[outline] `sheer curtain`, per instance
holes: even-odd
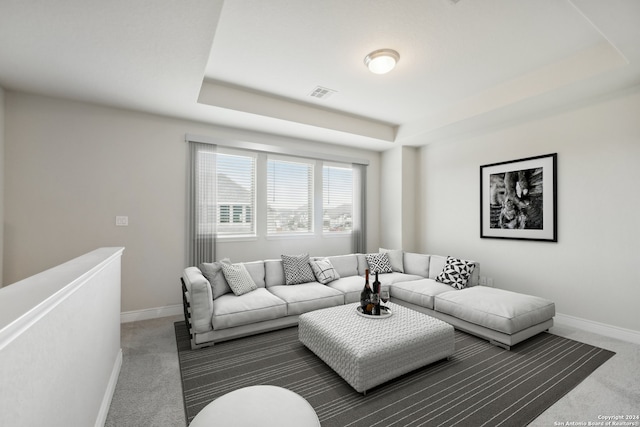
[[[366,253],[366,171],[367,166],[363,164],[352,163],[353,177],[353,209],[352,250],[353,253]]]
[[[188,230],[189,266],[197,266],[203,262],[215,262],[216,224],[217,207],[216,200],[216,146],[212,144],[189,142],[190,160],[188,214]]]

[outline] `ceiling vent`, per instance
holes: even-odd
[[[333,94],[337,92],[337,91],[323,87],[319,86],[318,86],[308,95],[310,96],[317,99],[321,99],[323,100],[328,98]]]

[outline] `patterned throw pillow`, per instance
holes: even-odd
[[[387,253],[374,253],[370,254],[366,254],[366,257],[369,268],[371,274],[380,273],[391,273],[392,269],[389,258]]]
[[[222,261],[230,262],[228,258],[226,258],[221,261],[210,263],[201,263],[199,267],[202,273],[209,282],[212,288],[213,300],[223,295],[232,291],[227,282],[222,271]]]
[[[326,284],[332,281],[339,279],[340,277],[338,273],[333,266],[329,260],[325,258],[325,259],[314,260],[309,262],[317,281],[323,284]]]
[[[448,256],[443,271],[434,279],[442,284],[447,284],[457,289],[464,289],[475,267],[475,262],[455,258]]]
[[[228,261],[222,261],[221,265],[224,276],[233,292],[237,297],[257,289],[257,286],[251,277],[245,266],[242,264],[232,264]]]
[[[303,254],[295,256],[285,255],[281,255],[285,274],[285,281],[286,285],[293,285],[303,283],[314,282],[315,278],[312,270],[309,264],[309,254]]]

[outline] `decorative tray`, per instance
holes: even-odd
[[[359,315],[366,318],[377,319],[382,319],[390,317],[393,313],[391,309],[390,308],[385,306],[381,306],[381,314],[379,315],[375,315],[365,314],[361,306],[357,306],[356,310],[358,314]]]

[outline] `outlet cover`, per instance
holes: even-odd
[[[116,226],[128,226],[128,216],[116,216]]]

